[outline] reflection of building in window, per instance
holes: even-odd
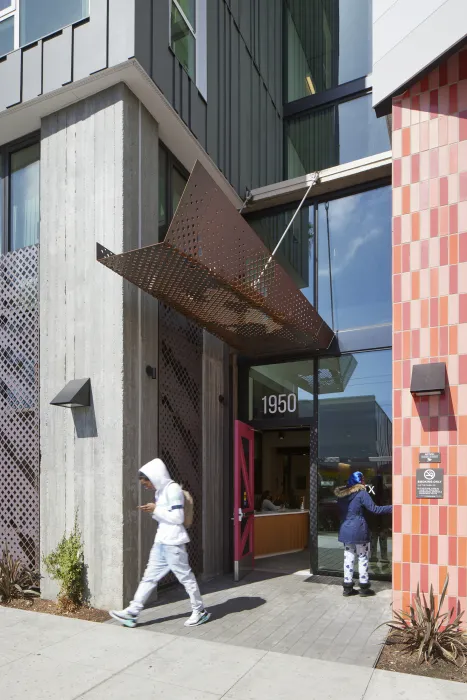
[[[392,424],[391,420],[378,403],[374,395],[361,396],[320,399],[319,404],[319,460],[336,455],[341,460],[369,461],[369,457],[388,456],[392,455]]]
[[[313,224],[313,210],[307,207],[302,207],[275,256],[278,261],[292,278],[299,288],[309,287],[310,263],[310,248],[312,248],[314,235]],[[273,250],[280,239],[296,210],[289,210],[278,214],[264,215],[259,218],[248,218],[249,223],[269,250]]]
[[[196,60],[196,30],[195,22],[196,12],[196,4],[195,0],[172,0],[171,11],[171,47],[180,62],[191,78],[195,80]]]

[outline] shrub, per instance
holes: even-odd
[[[441,612],[448,588],[449,576],[447,576],[442,591],[438,606],[436,607],[432,585],[430,588],[429,605],[424,594],[420,595],[420,590],[419,586],[412,606],[409,606],[409,612],[401,611],[394,611],[395,620],[386,623],[395,633],[397,642],[401,644],[409,654],[418,652],[418,661],[429,663],[441,658],[460,666],[465,665],[467,650],[467,637],[460,627],[464,613],[458,602],[456,615],[454,618],[454,607],[450,612],[441,614]]]
[[[58,599],[58,606],[65,611],[74,611],[83,605],[85,594],[85,582],[84,577],[85,571],[84,562],[83,547],[76,514],[73,529],[69,535],[65,533],[55,550],[43,559],[46,570],[51,578],[59,582],[60,588]]]
[[[39,592],[31,589],[39,585],[39,573],[28,569],[21,561],[13,556],[5,544],[0,560],[0,602],[7,603],[16,598],[27,598],[39,596]]]

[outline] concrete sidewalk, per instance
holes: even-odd
[[[158,604],[144,611],[140,618],[141,628],[150,632],[156,632],[257,649],[369,667],[373,667],[386,635],[386,628],[376,628],[391,617],[391,584],[372,582],[377,595],[372,598],[343,598],[341,582],[338,578],[256,571],[238,583],[234,583],[231,576],[218,577],[201,585],[205,605],[212,614],[211,624],[189,629],[183,627],[183,622],[190,613],[189,601],[182,586],[160,591]]]
[[[87,700],[139,700],[143,697],[176,700],[288,700],[295,696],[309,700],[379,700],[416,700],[420,697],[428,697],[432,700],[459,700],[466,697],[466,685],[380,671],[362,667],[183,637],[99,624],[0,607],[0,699],[5,700],[73,700],[80,698]]]

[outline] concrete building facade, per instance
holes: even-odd
[[[450,601],[466,602],[466,557],[463,404],[464,298],[465,173],[467,54],[459,0],[405,3],[377,0],[114,0],[5,0],[0,6],[0,219],[2,227],[0,345],[0,538],[27,564],[36,567],[79,517],[91,603],[108,608],[126,603],[143,571],[155,528],[136,511],[143,498],[135,475],[140,465],[158,454],[196,499],[190,558],[198,575],[209,577],[234,570],[234,478],[239,447],[234,426],[251,430],[254,499],[259,502],[265,491],[292,511],[283,522],[300,522],[300,545],[284,530],[281,549],[263,541],[261,550],[285,558],[300,549],[303,569],[342,576],[342,554],[337,539],[338,514],[334,490],[356,469],[364,472],[370,491],[380,504],[394,502],[394,519],[372,523],[372,577],[393,580],[395,605],[407,605],[419,582],[438,591],[447,572],[451,575]],[[226,294],[241,293],[256,322],[228,323],[240,307],[217,304],[206,323],[195,313],[180,315],[170,297],[154,298],[147,270],[162,278],[167,270],[151,268],[151,254],[190,205],[185,184],[198,161],[219,207],[205,215],[222,242],[218,264],[205,267]],[[439,451],[446,474],[444,500],[437,502],[416,499],[415,478],[419,451]],[[447,364],[448,389],[442,398],[411,398],[411,367],[438,361]],[[293,299],[325,333],[304,330],[291,305],[284,310],[267,292],[285,270]],[[70,409],[50,403],[72,379],[90,379],[90,406]],[[144,263],[136,284],[102,266],[103,255],[125,256],[133,250]],[[244,246],[262,251],[257,260],[247,256],[235,280],[218,282],[219,267],[233,269],[242,256],[235,247],[241,228]],[[257,341],[268,312],[274,320],[267,354]],[[271,341],[281,323],[288,324],[290,347]],[[235,332],[254,338],[247,351],[238,350]],[[282,270],[267,277],[269,254],[279,245],[274,257]],[[207,250],[197,244],[188,257],[195,268]],[[41,594],[53,598],[56,585],[44,576]],[[246,510],[252,505],[246,491],[236,495]],[[232,207],[229,221],[218,216],[223,206]]]

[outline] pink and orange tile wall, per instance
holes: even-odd
[[[467,49],[458,53],[393,102],[393,331],[394,467],[393,584],[395,608],[407,607],[419,583],[422,591],[428,591],[431,584],[438,596],[447,573],[450,577],[448,606],[459,603],[467,609]],[[417,500],[415,496],[415,472],[420,451],[440,451],[445,475],[444,500]],[[430,362],[446,362],[448,386],[445,396],[413,399],[409,391],[412,365]]]

